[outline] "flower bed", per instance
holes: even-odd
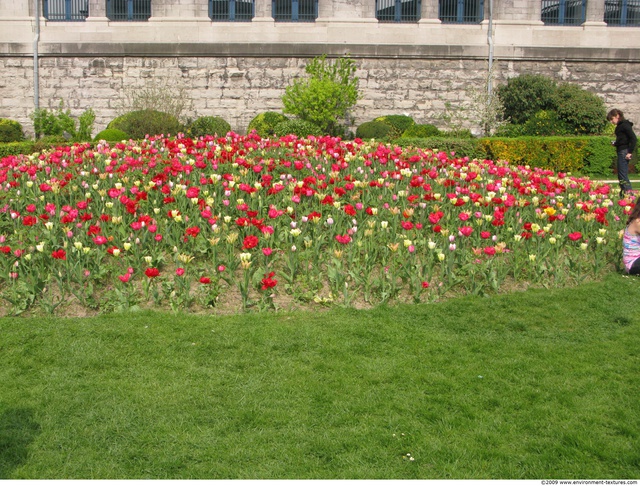
[[[141,306],[197,310],[225,306],[230,310],[278,308],[287,305],[371,305],[392,301],[434,301],[453,291],[484,294],[524,285],[564,286],[595,277],[618,266],[621,255],[620,233],[632,200],[612,201],[608,185],[559,173],[487,160],[471,160],[440,152],[326,137],[302,139],[291,136],[273,140],[230,133],[226,138],[153,138],[140,142],[63,147],[38,155],[5,157],[0,165],[0,210],[0,292],[6,303],[4,313],[16,314],[32,307],[46,313],[70,308],[106,311]]]

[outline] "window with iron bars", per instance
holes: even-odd
[[[88,0],[43,0],[43,17],[49,21],[84,21],[88,16]]]
[[[439,0],[439,19],[444,23],[452,23],[465,24],[480,23],[484,18],[484,0]]]
[[[611,26],[640,26],[640,0],[605,0],[605,8],[604,21]]]
[[[542,0],[542,6],[541,19],[545,25],[580,25],[584,23],[586,19],[586,14],[587,0]]]
[[[209,16],[212,21],[229,21],[234,22],[251,21],[254,16],[255,9],[253,0],[209,0]]]
[[[272,0],[272,15],[275,21],[294,22],[313,22],[317,19],[318,13],[318,0]]]
[[[151,0],[106,0],[106,9],[108,18],[113,21],[147,21],[151,16]]]
[[[381,22],[416,22],[420,20],[421,16],[421,0],[376,0],[376,18]]]

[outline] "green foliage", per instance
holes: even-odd
[[[546,110],[553,109],[555,105],[553,99],[556,88],[556,84],[552,79],[542,75],[534,74],[525,74],[508,80],[507,84],[501,86],[497,88],[496,93],[504,109],[504,118],[515,124],[523,124],[536,113],[541,110]]]
[[[274,136],[280,137],[293,134],[299,137],[306,137],[310,135],[321,136],[324,134],[323,130],[318,126],[310,122],[299,119],[288,119],[277,124],[274,128]]]
[[[16,142],[4,143],[0,144],[0,158],[6,157],[11,155],[30,154],[34,152],[34,147],[35,145],[33,141],[24,141],[20,142]]]
[[[86,141],[91,140],[91,134],[95,117],[93,109],[89,108],[82,113],[79,118],[79,127],[76,129],[76,122],[72,117],[69,109],[64,110],[64,101],[61,100],[57,110],[39,109],[35,110],[31,117],[33,121],[34,129],[36,138],[54,136],[60,136],[69,141]]]
[[[231,129],[230,124],[222,118],[217,116],[204,116],[196,119],[190,126],[188,130],[188,135],[192,137],[198,137],[208,135],[212,135],[225,136]]]
[[[117,117],[108,124],[107,128],[113,128],[118,129],[128,134],[132,139],[143,139],[148,135],[150,136],[162,134],[167,135],[175,135],[183,130],[183,126],[177,118],[171,114],[149,109],[134,111]]]
[[[418,138],[406,138],[404,137],[393,141],[393,144],[402,147],[417,147],[425,149],[429,149],[438,152],[454,153],[456,157],[482,158],[486,157],[485,152],[479,147],[477,139],[446,138],[444,137]]]
[[[446,130],[441,132],[440,137],[443,138],[450,138],[469,139],[474,138],[473,135],[469,129],[461,128]]]
[[[293,114],[303,120],[318,126],[325,134],[340,135],[344,133],[344,125],[348,123],[349,110],[356,104],[358,97],[358,79],[355,75],[356,67],[355,62],[348,58],[338,58],[331,64],[324,55],[312,60],[306,67],[306,72],[310,78],[296,80],[292,85],[287,88],[282,98],[285,113]]]
[[[602,133],[607,124],[606,115],[606,109],[603,100],[592,92],[584,89],[577,85],[568,83],[564,83],[559,85],[554,95],[554,105],[559,118],[565,122],[570,128],[572,133],[579,135],[596,135]]]
[[[252,119],[247,128],[247,134],[254,130],[260,137],[267,138],[274,135],[276,125],[287,120],[287,117],[281,113],[268,111],[259,114]]]
[[[23,140],[24,136],[22,126],[19,122],[14,120],[8,119],[0,118],[0,143],[18,142]]]
[[[437,137],[441,135],[441,131],[434,125],[430,124],[413,124],[406,129],[402,134],[402,138],[420,138]]]
[[[411,117],[404,115],[387,115],[375,118],[374,121],[387,123],[389,125],[393,128],[392,137],[394,138],[398,138],[409,128],[415,124],[415,121]]]
[[[588,137],[588,142],[586,147],[585,162],[582,172],[591,177],[595,177],[610,176],[612,172],[612,167],[615,163],[616,159],[616,151],[611,145],[611,139],[605,136],[595,137]]]
[[[90,108],[83,112],[78,119],[79,126],[76,135],[75,139],[78,141],[90,141],[94,123],[96,118],[94,110]]]
[[[571,133],[571,128],[564,121],[560,119],[555,111],[544,110],[540,110],[522,125],[522,135],[529,136],[551,136],[566,135]]]
[[[358,126],[356,130],[356,137],[367,140],[372,138],[378,140],[392,138],[392,134],[394,133],[393,127],[389,123],[378,121],[368,121],[370,122],[365,122]]]
[[[527,165],[562,172],[578,172],[590,175],[611,175],[612,162],[615,157],[615,151],[611,146],[609,137],[584,136],[580,137],[570,136],[572,137],[535,137],[501,138],[496,137],[479,139],[477,143],[487,158],[495,160],[507,160],[516,165]]]
[[[109,141],[118,141],[127,140],[130,138],[127,133],[119,129],[107,128],[98,133],[94,138],[94,141],[98,141],[102,140]]]
[[[518,137],[525,136],[524,124],[519,124],[505,123],[498,128],[494,134],[495,137],[510,138],[514,138]]]

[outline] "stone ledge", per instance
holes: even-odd
[[[342,56],[347,53],[353,58],[443,59],[486,59],[488,54],[488,47],[484,45],[384,45],[380,44],[364,45],[325,43],[288,44],[276,43],[89,43],[54,43],[40,42],[39,47],[39,57],[115,57],[119,56],[162,57],[313,57],[323,54],[330,56]],[[640,62],[640,48],[614,48],[608,49],[589,47],[540,47],[495,45],[494,57],[498,60],[552,60],[618,62]],[[23,56],[33,56],[33,43],[6,43],[0,46],[0,57]]]

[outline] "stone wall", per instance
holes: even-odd
[[[152,86],[162,86],[192,102],[187,116],[217,115],[225,118],[236,132],[244,133],[249,122],[257,113],[269,110],[279,111],[282,107],[280,99],[291,80],[304,74],[305,58],[263,57],[88,57],[48,57],[40,60],[40,106],[56,109],[62,99],[76,117],[89,107],[96,112],[96,132],[104,127],[127,103],[123,100],[132,90]],[[443,116],[447,112],[454,117],[454,122],[461,123],[465,115],[473,112],[473,92],[486,89],[487,61],[480,59],[356,59],[361,97],[353,114],[356,125],[384,114],[408,114],[419,123],[431,123],[447,129]],[[608,106],[623,109],[629,119],[640,121],[640,70],[637,62],[620,63],[550,60],[497,60],[494,65],[494,85],[499,85],[511,77],[524,73],[540,73],[561,81],[574,82],[600,95]],[[25,57],[0,57],[0,116],[19,120],[29,132],[32,128],[29,116],[33,111],[33,60]],[[447,110],[448,103],[454,110]]]

